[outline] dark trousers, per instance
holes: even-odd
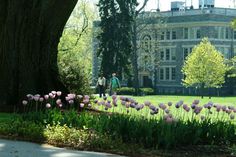
[[[98,88],[99,86],[99,96],[102,97],[102,94],[105,98],[105,90],[103,85],[99,85]]]

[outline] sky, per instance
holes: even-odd
[[[181,1],[185,2],[185,0],[159,0],[160,2],[160,9],[161,11],[165,11],[170,10],[170,5],[172,1]],[[218,7],[228,8],[233,6],[232,3],[233,5],[232,1],[234,0],[215,0],[215,6]],[[149,0],[147,6],[145,7],[145,11],[150,11],[152,9],[157,9],[157,0]],[[194,8],[198,8],[198,6],[199,0],[192,0],[193,2],[193,4]],[[190,6],[191,4],[191,0],[186,0],[187,2],[187,6]],[[99,1],[97,0],[89,0],[95,3]],[[141,5],[144,0],[138,0],[140,4],[141,2]]]

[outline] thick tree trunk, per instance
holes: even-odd
[[[9,110],[14,105],[18,104],[27,93],[37,94],[35,93],[44,94],[52,90],[59,90],[66,91],[65,87],[60,82],[58,78],[57,55],[57,47],[65,24],[78,0],[48,0],[44,1],[40,0],[1,0],[0,11],[0,73],[1,74],[0,81],[0,110]]]

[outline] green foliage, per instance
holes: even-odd
[[[7,123],[1,122],[0,134],[5,135],[10,135],[23,137],[35,141],[41,141],[45,139],[52,144],[77,147],[81,148],[82,147],[96,149],[114,149],[119,146],[123,146],[122,143],[132,145],[138,145],[141,147],[155,149],[159,148],[170,149],[177,147],[192,145],[222,145],[229,146],[236,143],[236,133],[235,124],[230,121],[223,121],[219,120],[214,122],[208,119],[201,121],[195,119],[191,121],[178,120],[168,123],[162,118],[158,120],[154,118],[145,118],[142,116],[134,116],[127,114],[111,114],[101,113],[97,114],[88,112],[83,112],[78,115],[74,111],[70,111],[65,114],[59,111],[47,112],[52,115],[44,118],[51,117],[61,117],[65,116],[67,120],[62,123],[64,118],[55,118],[55,121],[51,124],[43,124],[31,119],[24,119],[18,116],[12,119],[11,123]],[[70,114],[72,118],[68,118]]]
[[[150,88],[140,88],[140,93],[141,91],[142,95],[154,95],[155,94],[154,89]]]
[[[42,124],[38,124],[28,120],[26,121],[19,117],[15,117],[10,121],[12,122],[1,122],[0,125],[1,125],[0,130],[0,134],[3,135],[10,136],[14,136],[23,138],[36,141],[41,141],[44,139],[43,132],[44,127]]]
[[[224,59],[220,52],[217,51],[213,45],[209,42],[207,38],[204,38],[200,44],[194,47],[194,48],[192,52],[187,58],[182,69],[183,75],[186,76],[183,80],[183,84],[187,87],[192,86],[200,88],[215,88],[221,87],[221,86],[225,81],[225,75],[227,68],[225,64],[224,63]]]
[[[134,88],[128,87],[122,87],[118,89],[117,92],[118,95],[133,95],[135,91]]]
[[[94,19],[94,12],[90,4],[85,1],[80,1],[75,8],[71,16],[66,25],[58,47],[59,52],[58,55],[58,62],[61,79],[65,85],[71,92],[84,93],[90,94],[89,85],[90,87],[91,74],[92,64],[91,66],[92,60],[92,46],[91,42],[92,34],[92,23]]]
[[[135,95],[135,89],[130,87],[122,87],[118,89],[117,92],[119,95]],[[153,95],[154,94],[154,90],[151,88],[140,88],[140,93],[143,95]]]
[[[54,125],[47,125],[44,134],[45,137],[49,143],[60,145],[84,148],[89,149],[96,149],[94,150],[102,149],[106,149],[108,150],[113,148],[118,145],[121,145],[121,142],[118,140],[113,140],[108,136],[97,132],[93,130],[89,130],[88,128],[78,129],[72,128],[67,126],[66,124],[62,126],[63,125],[58,124]]]
[[[95,133],[100,136],[107,135],[105,136],[110,137],[113,139],[121,139],[122,142],[127,143],[138,144],[147,148],[163,148],[167,149],[180,146],[195,145],[200,145],[198,144],[207,145],[232,145],[236,140],[236,132],[235,125],[229,121],[223,121],[219,120],[214,122],[208,119],[201,121],[195,119],[186,121],[182,120],[175,121],[168,123],[163,119],[156,120],[154,117],[149,119],[145,118],[126,114],[115,114],[115,113],[111,115],[107,114],[93,114],[86,112],[81,113],[79,116],[73,111],[68,112],[64,114],[58,111],[57,115],[60,114],[63,116],[56,116],[59,117],[68,117],[54,122],[48,126],[53,126],[53,128],[47,127],[51,133],[46,135],[47,139],[61,143],[67,144],[75,142],[74,140],[79,139],[83,141],[82,139],[88,140],[88,135],[83,135],[83,132],[76,133],[75,130],[88,129],[87,133],[92,134],[93,140],[90,139],[89,142],[93,141],[97,144],[94,145],[102,145],[99,141]],[[55,113],[50,111],[51,116],[48,117],[54,117]],[[96,143],[94,140],[97,138]],[[70,114],[72,118],[69,117]],[[70,126],[70,131],[68,126]],[[107,142],[106,140],[102,142]],[[89,131],[94,130],[91,132]]]
[[[229,67],[228,71],[227,75],[228,73],[227,77],[230,77],[235,78],[236,76],[236,56],[235,56],[229,60],[226,60],[226,62]]]
[[[231,26],[234,30],[236,27],[236,20],[235,18],[232,22],[231,20]]]
[[[101,30],[98,36],[99,44],[98,55],[100,55],[102,59],[100,71],[107,77],[113,72],[117,72],[121,76],[123,72],[129,75],[130,73],[130,55],[132,51],[131,38],[131,33],[133,17],[133,13],[137,3],[136,1],[126,0],[119,0],[115,1],[113,0],[109,1],[103,0],[99,0],[98,7],[99,5],[99,11],[101,20],[100,27]]]
[[[63,111],[63,112],[56,108],[52,109],[47,109],[46,111],[36,112],[31,112],[23,114],[22,117],[25,120],[30,120],[36,123],[45,124],[47,125],[48,124],[52,125],[56,123],[61,123],[59,124],[63,125],[67,124],[68,126],[79,127],[80,125],[81,120],[79,119],[78,118],[78,112],[72,109],[71,110],[67,110]]]

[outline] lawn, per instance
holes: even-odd
[[[154,96],[129,96],[131,97],[138,101],[139,103],[143,103],[145,101],[149,101],[154,104],[158,105],[160,103],[165,103],[172,102],[174,104],[181,100],[183,100],[185,104],[191,105],[191,103],[195,100],[200,100],[200,104],[203,105],[209,102],[210,101],[214,103],[229,106],[227,105],[233,106],[231,105],[235,106],[236,104],[236,96],[234,97],[212,97],[210,100],[208,97],[204,97],[202,100],[201,97],[197,96],[179,96],[161,95],[156,95]]]
[[[227,108],[230,106],[236,106],[236,97],[213,97],[210,99],[207,97],[202,98],[198,96],[178,96],[160,95],[156,95],[154,96],[125,96],[133,99],[139,103],[139,104],[143,104],[147,101],[151,102],[151,104],[158,108],[159,108],[159,111],[157,115],[151,115],[152,109],[151,111],[148,107],[144,107],[144,108],[138,111],[137,111],[131,107],[127,108],[125,105],[121,105],[120,101],[118,101],[117,105],[119,106],[115,107],[109,108],[107,110],[108,112],[127,113],[127,112],[131,115],[144,116],[142,117],[153,118],[157,118],[157,119],[161,118],[165,115],[164,110],[160,109],[160,105],[158,104],[163,103],[168,107],[165,109],[170,110],[166,112],[166,114],[170,113],[171,114],[179,119],[189,119],[194,118],[198,119],[211,117],[212,120],[219,120],[219,119],[227,121],[227,120],[234,119],[234,115],[232,110],[231,113],[232,114],[221,111],[217,112],[215,107],[210,110],[206,109],[208,108],[203,108],[200,112],[199,114],[193,114],[194,110],[190,110],[189,114],[183,109],[183,105],[181,105],[178,109],[174,106],[180,101],[183,101],[183,104],[186,104],[190,109],[194,100],[198,100],[200,101],[198,105],[196,106],[204,106],[204,105],[209,103],[210,102],[214,103],[214,105],[219,105],[224,106]],[[104,110],[106,105],[105,106],[103,105],[99,106],[99,105],[92,106],[96,109],[100,110]],[[107,100],[112,102],[112,97],[108,97]],[[168,102],[170,102],[173,104],[170,106],[168,106]],[[98,98],[98,101],[104,101],[100,98]],[[117,97],[121,97],[123,96],[119,96]]]

